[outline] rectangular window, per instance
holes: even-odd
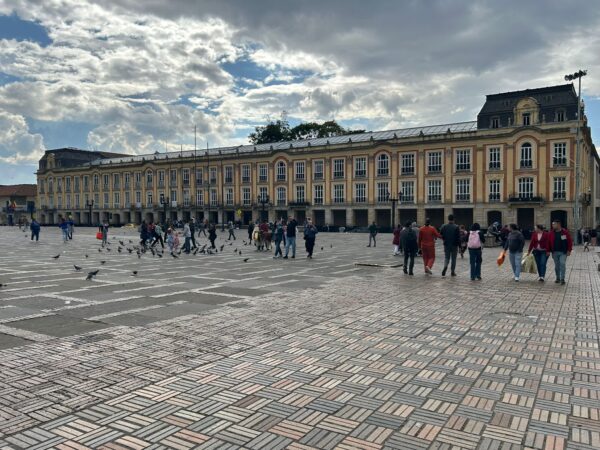
[[[295,179],[299,181],[301,181],[305,180],[305,162],[303,161],[297,161],[299,162],[295,162]]]
[[[170,193],[170,199],[172,207],[177,205],[177,191],[173,190],[171,190]]]
[[[376,187],[377,201],[380,202],[385,202],[389,200],[389,192],[388,183],[386,182],[379,182]]]
[[[216,206],[218,202],[217,192],[216,189],[211,189],[210,192],[210,205],[212,206]]]
[[[456,151],[456,171],[471,171],[471,153],[469,149],[462,149]]]
[[[128,172],[127,171],[124,175],[125,190],[130,188],[130,173]]]
[[[58,209],[62,209],[62,196],[59,195],[57,198],[57,207]],[[108,203],[107,202],[105,207],[108,207]]]
[[[65,180],[65,188],[66,192],[70,192],[71,188],[71,179],[70,177],[66,177]]]
[[[131,206],[130,191],[126,191],[125,194],[125,207],[128,208]]]
[[[323,160],[318,160],[313,162],[313,176],[315,180],[320,180],[324,179],[324,164]]]
[[[201,169],[197,169],[196,168],[195,177],[196,186],[202,186],[203,182],[203,170]]]
[[[286,195],[286,188],[281,186],[277,188],[276,192],[277,198],[277,205],[285,205],[287,200]]]
[[[314,185],[314,204],[317,205],[322,205],[324,196],[323,190],[323,186],[321,185]]]
[[[523,169],[527,169],[532,168],[532,149],[531,145],[527,144],[523,144],[521,147],[520,154],[520,168]]]
[[[442,180],[427,180],[427,196],[428,202],[442,202]]]
[[[108,174],[104,174],[103,177],[103,188],[104,190],[108,190],[109,188],[110,178]],[[58,179],[58,185],[60,189],[60,179]]]
[[[431,174],[434,173],[442,173],[442,151],[436,151],[434,152],[427,152],[427,172]]]
[[[105,208],[109,208],[109,193],[107,192],[106,191],[103,195],[103,207]],[[60,201],[60,196],[59,199]]]
[[[567,150],[565,141],[559,143],[554,143],[553,148],[553,167],[567,167]]]
[[[138,204],[141,205],[141,193],[140,191],[136,191],[135,193],[135,197],[136,207]]]
[[[196,192],[196,205],[199,206],[203,206],[204,204],[204,191],[199,190],[197,191]]]
[[[75,194],[75,208],[80,208],[80,194],[76,193],[78,194]]]
[[[334,203],[343,203],[345,200],[345,185],[343,184],[335,184],[334,186],[333,184],[334,199]]]
[[[492,202],[498,202],[501,200],[500,187],[500,180],[489,180],[489,201]]]
[[[354,194],[355,202],[359,203],[366,202],[367,198],[367,194],[366,196],[367,191],[366,187],[367,187],[366,183],[356,183],[355,186],[355,196]]]
[[[234,201],[234,193],[233,188],[227,188],[225,191],[225,201],[227,206],[229,206],[233,205]]]
[[[285,181],[287,178],[287,165],[283,161],[279,161],[276,166],[276,177],[277,181]]]
[[[334,159],[333,162],[333,177],[336,179],[344,178],[345,174],[344,165],[345,167],[345,160],[343,159]]]
[[[225,166],[224,169],[224,182],[227,183],[233,183],[233,167],[231,166]]]
[[[259,193],[258,197],[259,199],[263,199],[268,201],[268,188],[263,186],[262,186],[260,187],[259,188]]]
[[[80,192],[80,178],[81,177],[78,176],[74,177],[74,191],[78,192],[79,190]]]
[[[387,154],[380,154],[377,158],[377,176],[380,176],[385,177],[389,176],[389,158]]]
[[[215,167],[210,167],[209,172],[209,177],[210,183],[211,185],[215,185],[217,182],[217,168]]]
[[[170,186],[173,187],[177,186],[177,170],[175,169],[171,169],[170,172]]]
[[[135,172],[134,176],[134,180],[136,189],[139,189],[141,186],[141,172]]]
[[[65,204],[66,208],[69,209],[71,208],[71,196],[70,194],[66,194],[65,201],[66,199]]]
[[[366,177],[367,175],[367,161],[366,157],[356,157],[354,160],[354,176],[358,178]]]
[[[190,170],[189,168],[185,168],[183,169],[182,170],[182,177],[183,185],[185,186],[189,186],[190,184]]]
[[[565,121],[565,111],[563,110],[559,110],[557,111],[556,112],[556,122],[561,122]]]
[[[183,204],[185,207],[189,207],[191,199],[190,198],[190,193],[189,189],[184,189],[183,192]]]
[[[414,181],[402,181],[400,184],[400,190],[399,201],[402,203],[414,203],[415,200],[414,195]]]
[[[414,175],[415,171],[415,153],[403,153],[401,156],[401,175]]]
[[[163,170],[159,170],[158,173],[158,185],[160,188],[164,188],[165,184],[165,171]]]
[[[501,168],[500,151],[500,147],[490,147],[488,151],[488,170],[500,170]]]
[[[470,195],[471,189],[470,190],[471,183],[471,179],[458,179],[454,182],[456,183],[455,187],[456,191],[456,202],[469,202],[471,197]]]
[[[147,200],[146,205],[148,208],[152,208],[153,206],[153,192],[151,191],[147,191]]]
[[[89,176],[85,175],[83,178],[84,191],[85,190],[89,190]]]
[[[251,190],[249,187],[246,187],[242,188],[242,204],[245,206],[249,206],[251,203]]]
[[[303,185],[299,185],[297,186],[296,187],[296,202],[302,203],[305,202],[305,186]]]
[[[500,123],[500,119],[497,117],[493,117],[491,120],[491,128],[499,128]]]
[[[62,191],[62,178],[57,178],[56,180],[57,188],[57,192],[61,193]]]
[[[525,126],[529,126],[531,121],[531,118],[530,113],[523,113],[522,116],[522,125]]]
[[[120,193],[118,192],[114,192],[113,195],[113,207],[116,208],[120,208]]]
[[[532,177],[523,177],[518,180],[518,192],[519,198],[527,199],[533,197],[534,193],[534,182]]]
[[[259,182],[267,182],[268,180],[268,165],[266,164],[259,164]]]
[[[566,177],[555,177],[553,180],[553,200],[566,200]]]
[[[245,164],[241,166],[241,182],[244,183],[250,183],[251,181],[251,167],[249,164]]]

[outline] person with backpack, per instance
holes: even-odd
[[[510,224],[510,231],[506,239],[503,250],[508,251],[509,259],[513,272],[515,282],[519,282],[521,270],[521,263],[524,245],[525,245],[525,239],[522,233],[518,229],[516,224]]]
[[[538,224],[535,231],[533,232],[528,250],[528,254],[532,253],[536,262],[537,269],[540,282],[544,282],[548,258],[550,254],[549,232],[545,231],[543,225]]]
[[[463,257],[464,259],[464,254],[467,250],[468,246],[468,243],[469,233],[464,225],[460,225],[459,229],[460,237],[460,243],[459,252],[462,260]]]
[[[307,258],[312,259],[313,252],[317,233],[318,233],[317,229],[312,223],[312,219],[308,218],[305,225],[304,230],[305,247],[307,252]]]
[[[399,241],[404,253],[403,273],[413,276],[414,260],[418,250],[418,244],[417,235],[409,220],[404,229],[400,232]]]
[[[466,246],[469,252],[470,268],[470,277],[471,281],[480,280],[482,279],[481,275],[482,257],[482,248],[485,241],[485,236],[478,223],[474,223],[471,227],[471,229],[468,235],[467,245]]]
[[[454,222],[454,217],[451,213],[448,217],[448,223],[443,225],[440,231],[443,241],[445,259],[444,260],[444,266],[442,272],[442,276],[446,275],[449,263],[451,262],[451,276],[456,276],[456,265],[458,250],[460,243],[460,234],[459,227]]]

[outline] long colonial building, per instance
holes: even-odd
[[[95,224],[103,220],[114,224],[139,223],[143,220],[187,219],[248,222],[262,217],[271,220],[292,215],[301,220],[311,216],[318,225],[365,226],[374,221],[383,227],[399,221],[413,220],[422,225],[427,216],[438,226],[450,212],[454,214],[458,223],[470,224],[476,221],[482,224],[515,222],[526,228],[558,218],[572,226],[575,200],[575,173],[577,118],[577,97],[572,84],[488,95],[476,121],[279,143],[132,156],[67,148],[47,151],[39,162],[38,179],[38,218],[45,224],[57,223],[58,217],[71,215],[76,223]],[[581,220],[582,226],[595,226],[600,220],[600,164],[585,117],[581,114],[580,189]]]

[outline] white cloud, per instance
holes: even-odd
[[[0,162],[7,164],[20,164],[37,162],[45,150],[43,138],[40,134],[32,134],[24,117],[8,113],[0,110]]]

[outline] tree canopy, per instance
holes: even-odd
[[[284,119],[274,121],[270,121],[266,125],[255,127],[255,131],[249,135],[250,142],[255,145],[259,144],[270,143],[292,140],[296,140],[320,138],[361,133],[366,130],[353,130],[347,129],[338,124],[335,120],[327,121],[322,123],[312,122],[301,123],[291,128],[288,121]]]

